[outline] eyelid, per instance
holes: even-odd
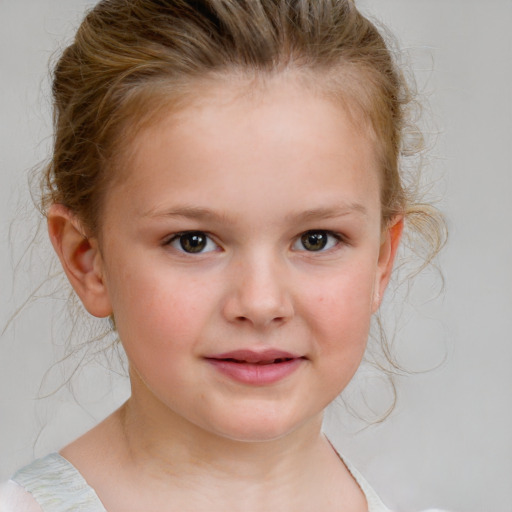
[[[196,230],[184,230],[165,237],[162,242],[162,246],[170,246],[180,253],[190,255],[197,255],[212,252],[221,249],[221,246],[217,243],[212,235],[206,231]],[[292,250],[299,252],[310,253],[325,253],[337,248],[339,246],[348,244],[346,236],[341,233],[326,229],[309,229],[299,234],[294,241],[292,245]],[[197,234],[203,235],[206,239],[206,244],[205,248],[196,252],[185,250],[179,241],[183,236]],[[326,242],[326,247],[316,250],[309,250],[301,244],[301,240],[304,235],[311,234],[320,234],[324,234],[331,239]],[[178,244],[174,245],[175,241]]]
[[[174,249],[180,253],[188,255],[198,255],[213,252],[220,248],[219,244],[215,241],[211,235],[207,232],[199,230],[185,230],[168,236],[164,239],[162,245],[165,246],[170,246]],[[202,250],[197,252],[189,252],[185,250],[180,246],[179,242],[182,237],[186,235],[191,235],[194,234],[199,234],[203,235],[207,239],[206,246],[207,248],[210,244],[214,244],[214,247],[206,250]],[[172,244],[177,241],[177,246]]]
[[[294,242],[291,249],[300,252],[304,252],[310,254],[321,253],[325,253],[336,248],[341,245],[346,245],[347,243],[346,237],[341,233],[326,229],[311,229],[299,234]],[[304,235],[310,234],[314,234],[317,233],[327,234],[326,235],[335,239],[335,242],[328,247],[323,248],[318,250],[308,250],[304,247],[297,247],[298,244],[301,244],[301,240]]]

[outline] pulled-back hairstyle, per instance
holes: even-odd
[[[240,77],[255,81],[293,72],[315,91],[322,93],[341,103],[353,117],[363,123],[374,141],[380,166],[382,221],[386,223],[397,215],[403,215],[412,240],[419,243],[423,267],[438,252],[444,240],[444,223],[436,209],[424,204],[417,198],[410,178],[402,173],[400,157],[421,149],[416,143],[419,139],[404,136],[412,125],[409,118],[410,90],[384,38],[374,24],[360,13],[352,0],[102,0],[88,13],[78,30],[73,43],[65,50],[55,66],[53,88],[55,134],[52,158],[45,170],[41,205],[43,214],[52,203],[64,204],[77,216],[91,235],[99,236],[104,198],[115,179],[122,179],[122,160],[138,130],[164,110],[169,111],[193,93],[195,85],[210,79],[219,80]],[[406,147],[412,139],[414,148]]]
[[[138,126],[186,93],[191,83],[205,78],[230,74],[265,76],[292,70],[309,76],[309,82],[319,89],[338,98],[352,110],[357,110],[374,135],[381,166],[381,192],[383,220],[408,212],[418,212],[404,190],[399,171],[400,154],[403,149],[404,112],[410,97],[407,85],[396,66],[383,38],[374,25],[359,12],[351,0],[102,0],[90,11],[78,30],[74,42],[64,52],[55,68],[53,86],[55,135],[53,157],[45,172],[43,202],[43,211],[50,203],[61,203],[71,209],[93,234],[100,227],[103,195],[114,174],[117,157],[129,143]]]

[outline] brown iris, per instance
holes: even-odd
[[[308,231],[301,236],[301,242],[304,248],[309,251],[319,251],[325,248],[327,244],[328,240],[328,233],[324,231]]]
[[[180,245],[183,250],[188,253],[198,253],[204,250],[207,244],[207,237],[205,233],[201,232],[189,232],[181,235],[179,239]]]

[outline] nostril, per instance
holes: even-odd
[[[246,316],[238,316],[235,318],[235,322],[242,324],[248,323],[256,325],[262,325],[269,326],[273,325],[276,326],[286,322],[286,317],[282,316],[277,316],[273,318],[267,319],[269,320],[263,319],[252,319]]]

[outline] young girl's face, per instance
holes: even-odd
[[[355,125],[343,109],[293,81],[280,78],[251,93],[241,86],[221,84],[201,89],[200,99],[177,113],[171,113],[137,135],[123,173],[107,194],[103,220],[100,271],[120,336],[130,361],[134,403],[181,425],[238,440],[269,440],[321,422],[321,411],[341,392],[357,369],[365,348],[371,318],[386,284],[398,238],[397,229],[381,231],[379,177],[374,144],[364,129]]]

